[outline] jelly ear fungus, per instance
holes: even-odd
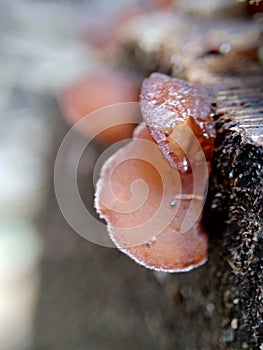
[[[132,141],[123,147],[107,160],[102,169],[96,190],[95,206],[100,216],[106,220],[110,237],[118,248],[138,263],[148,268],[169,272],[188,271],[205,263],[207,259],[207,236],[201,222],[204,197],[208,179],[208,164],[212,156],[215,133],[211,114],[210,105],[205,94],[184,81],[172,78],[155,72],[143,83],[141,93],[141,109],[145,123],[138,126],[134,133]],[[194,172],[199,172],[198,181],[194,183]],[[185,222],[189,223],[186,232],[182,228]],[[137,204],[133,207],[134,199]]]
[[[189,126],[193,133],[183,144],[187,144],[187,155],[194,161],[196,157],[196,149],[192,148],[193,138],[196,137],[204,152],[207,161],[211,161],[214,148],[215,128],[211,110],[211,102],[208,95],[200,88],[198,88],[183,80],[172,78],[163,74],[157,73],[152,73],[150,77],[144,80],[142,85],[140,99],[142,115],[149,130],[151,135],[157,144],[164,156],[172,167],[178,168],[181,172],[185,172],[185,161],[190,162],[186,158],[185,152],[182,151],[180,144],[184,139],[183,126]]]

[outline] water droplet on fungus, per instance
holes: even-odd
[[[175,205],[176,207],[177,201],[176,200],[172,200],[170,203],[170,205],[174,207]]]

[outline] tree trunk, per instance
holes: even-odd
[[[177,274],[161,274],[146,270],[115,250],[95,246],[78,237],[67,226],[52,197],[47,208],[48,226],[43,225],[47,246],[42,268],[42,285],[35,325],[35,349],[103,349],[143,349],[160,350],[263,349],[263,207],[263,71],[254,55],[259,46],[258,39],[251,44],[254,35],[258,38],[259,30],[245,21],[238,25],[237,38],[221,19],[217,30],[222,40],[234,45],[239,37],[242,43],[228,55],[223,52],[230,46],[207,49],[202,39],[205,34],[214,29],[214,23],[197,25],[190,18],[188,27],[186,19],[174,21],[175,31],[166,33],[166,20],[162,16],[163,26],[155,20],[146,22],[145,29],[136,27],[138,37],[131,36],[126,38],[123,47],[122,62],[145,74],[157,70],[201,84],[211,93],[217,129],[217,135],[208,196],[204,213],[204,222],[209,233],[208,264],[187,273]],[[87,199],[89,210],[92,210],[92,172],[84,174],[80,186]],[[165,32],[147,46],[142,35],[150,24]]]

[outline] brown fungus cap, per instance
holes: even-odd
[[[118,248],[141,265],[152,269],[170,272],[188,271],[206,262],[207,256],[207,236],[201,224],[202,197],[207,181],[208,175],[199,177],[198,190],[199,195],[193,196],[193,173],[180,173],[176,168],[172,168],[162,155],[144,124],[140,124],[135,131],[132,141],[120,149],[106,161],[102,169],[100,178],[97,184],[95,206],[101,218],[106,220],[110,237]],[[189,227],[186,232],[181,232],[185,221]]]
[[[208,95],[201,89],[197,88],[185,81],[178,79],[172,78],[166,75],[158,73],[152,73],[150,77],[144,80],[141,91],[141,108],[143,117],[152,137],[158,145],[161,151],[172,167],[176,167],[182,172],[187,172],[189,169],[189,157],[194,162],[196,150],[193,146],[193,138],[197,138],[202,148],[207,160],[211,160],[214,146],[215,131],[213,119],[211,115],[211,106]],[[185,135],[182,129],[185,126],[190,127],[193,132],[185,141]],[[179,144],[185,143],[187,150],[183,151]]]

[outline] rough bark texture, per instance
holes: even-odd
[[[222,269],[221,284],[220,289],[223,302],[222,317],[222,326],[226,329],[224,341],[229,344],[229,348],[233,349],[246,348],[258,348],[263,343],[262,322],[263,311],[262,306],[262,230],[262,182],[263,178],[262,167],[262,148],[256,146],[246,134],[238,132],[238,128],[232,125],[232,121],[223,124],[219,130],[219,135],[217,140],[216,157],[214,163],[214,168],[211,180],[211,190],[214,196],[212,207],[218,211],[217,205],[222,206],[225,216],[225,224],[222,228],[221,264],[219,268]],[[214,218],[217,220],[218,212]]]
[[[263,150],[262,146],[263,126],[263,79],[262,70],[256,73],[232,79],[232,87],[220,91],[216,96],[218,118],[217,123],[218,133],[211,177],[210,192],[210,201],[207,206],[209,215],[217,222],[225,222],[221,226],[221,248],[219,269],[222,273],[220,287],[222,304],[221,325],[224,330],[222,341],[230,349],[258,349],[263,346],[262,318],[263,320],[262,293],[263,277],[262,272],[263,264],[262,246],[263,220]],[[212,232],[213,220],[209,228]]]

